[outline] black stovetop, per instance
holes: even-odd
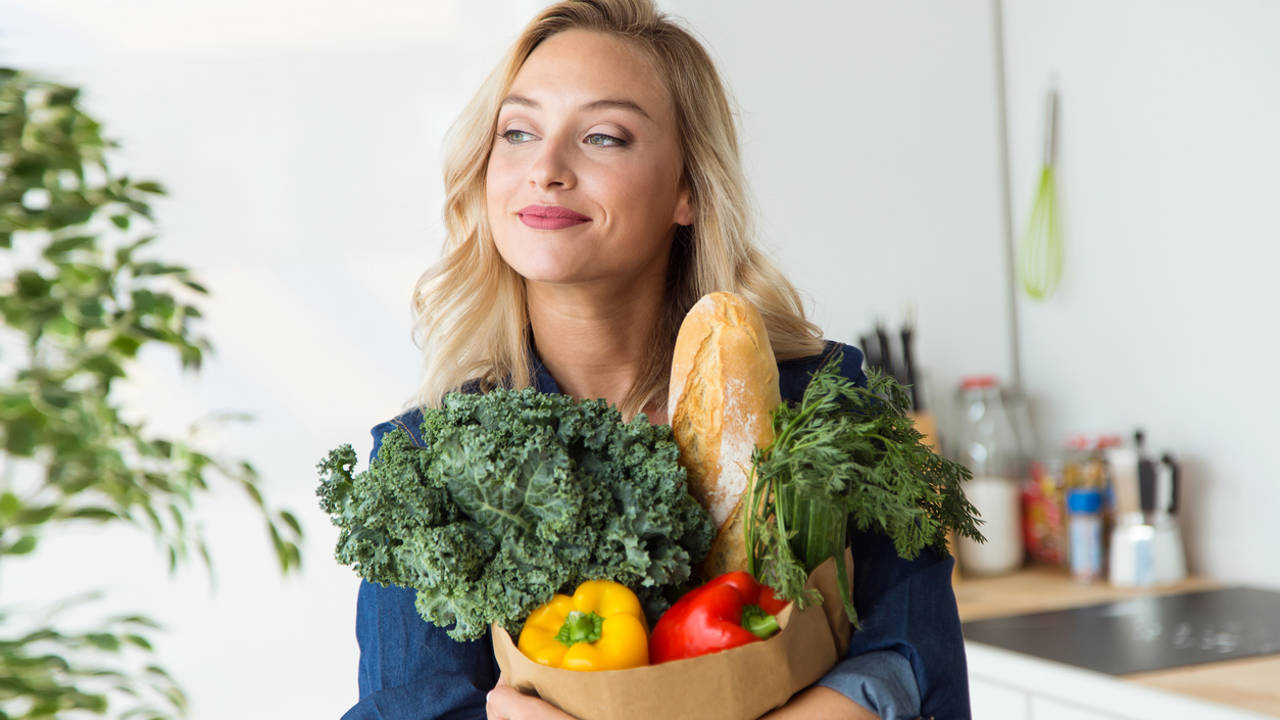
[[[1238,587],[1174,595],[1139,598],[1080,608],[964,622],[963,631],[965,639],[1109,674],[1120,675],[1255,656],[1280,653],[1280,592]]]

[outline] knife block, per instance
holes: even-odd
[[[926,410],[917,412],[908,412],[907,416],[911,419],[917,430],[923,435],[922,442],[931,448],[935,453],[940,451],[936,436],[937,431],[935,419],[932,412]],[[956,549],[957,539],[954,532],[949,532],[947,539],[947,548],[952,558],[957,557]],[[959,562],[954,564],[951,578],[953,585],[960,580],[960,573]]]
[[[906,416],[912,420],[917,430],[924,436],[923,442],[936,452],[939,452],[938,444],[936,440],[936,423],[932,412],[925,410],[917,412],[908,412]]]

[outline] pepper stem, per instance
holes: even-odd
[[[562,626],[555,637],[556,640],[568,647],[578,643],[595,643],[600,639],[602,631],[603,617],[593,612],[582,612],[577,610],[569,612]]]
[[[766,612],[757,605],[748,605],[743,608],[741,626],[748,630],[761,639],[765,639],[777,632],[780,628],[775,616]]]

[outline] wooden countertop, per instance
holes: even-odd
[[[1191,578],[1177,584],[1151,588],[1131,589],[1113,587],[1105,582],[1083,583],[1073,581],[1066,569],[1044,566],[1033,566],[1012,574],[992,577],[961,576],[953,584],[962,621],[1072,608],[1145,596],[1181,593],[1220,587],[1217,583],[1202,578]]]
[[[1190,578],[1178,584],[1142,589],[1115,588],[1104,582],[1080,583],[1073,580],[1064,568],[1030,567],[1013,574],[994,577],[959,577],[954,586],[961,621],[1071,608],[1144,596],[1172,594],[1216,588],[1221,584],[1202,578]],[[1264,713],[1280,716],[1280,654],[1134,674],[1121,678],[1121,682],[1131,682],[1158,689]]]

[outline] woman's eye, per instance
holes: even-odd
[[[617,146],[623,146],[627,144],[625,140],[602,133],[594,133],[587,136],[584,141],[588,144],[604,147]],[[522,144],[531,140],[534,136],[530,132],[514,129],[500,133],[499,138],[510,144]]]
[[[515,144],[524,143],[532,135],[526,131],[514,130],[508,130],[501,134],[499,137],[509,143]]]
[[[586,137],[586,143],[603,146],[622,146],[627,145],[625,141],[615,137],[601,133],[594,133]]]

